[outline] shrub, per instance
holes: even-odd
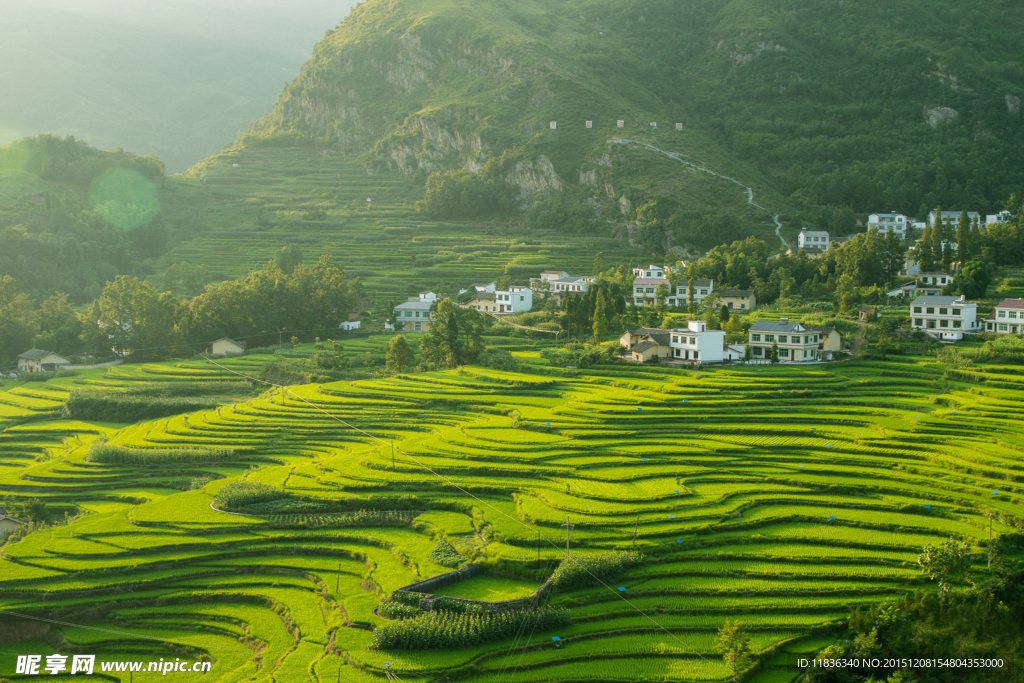
[[[572,622],[568,610],[547,607],[537,610],[474,614],[437,611],[378,627],[373,633],[371,649],[442,649],[471,647],[515,636],[517,632],[536,629],[542,631],[549,628],[569,626]]]
[[[388,599],[380,603],[377,611],[379,616],[388,619],[404,619],[414,617],[420,614],[418,607],[413,606],[401,603],[392,599]]]
[[[266,484],[255,482],[241,481],[228,484],[219,491],[215,499],[215,503],[218,508],[236,510],[243,509],[249,506],[267,502],[287,497],[284,491]]]
[[[440,540],[430,554],[431,560],[445,567],[456,568],[467,559],[462,556],[445,540]]]
[[[212,397],[183,396],[179,397],[124,393],[99,392],[92,390],[76,390],[71,393],[65,404],[68,413],[76,419],[128,423],[154,419],[206,409],[219,405],[219,401]]]
[[[623,551],[605,554],[577,556],[563,561],[550,577],[555,588],[563,590],[594,585],[595,580],[605,581],[615,578],[628,569],[643,564],[643,555],[637,551]]]
[[[157,464],[215,462],[231,459],[243,451],[241,449],[223,448],[199,448],[195,447],[179,448],[158,448],[146,449],[107,444],[104,439],[98,439],[90,445],[87,455],[87,461],[116,464],[142,464],[146,465]]]

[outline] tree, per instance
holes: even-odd
[[[726,304],[722,304],[719,315],[720,322],[724,325],[729,322],[730,318],[730,309]]]
[[[921,239],[918,243],[915,249],[916,260],[922,272],[930,272],[934,271],[934,255],[932,250],[931,227],[926,225]]]
[[[752,348],[750,344],[746,344],[744,351],[744,361],[749,362],[752,358]]]
[[[848,235],[856,232],[856,217],[852,207],[847,206],[834,209],[831,224],[832,235],[839,236]]]
[[[386,368],[389,372],[398,373],[402,373],[412,366],[414,359],[414,352],[408,343],[405,335],[399,335],[394,337],[387,343],[386,352]]]
[[[656,301],[659,306],[665,306],[671,293],[668,283],[662,282],[656,287],[655,296]]]
[[[779,359],[778,346],[777,342],[773,342],[770,353],[770,361],[773,365],[779,363]]]
[[[599,295],[597,297],[593,326],[593,334],[596,342],[599,344],[603,342],[606,332],[606,320],[607,316],[606,309],[606,297]]]
[[[32,303],[27,294],[18,291],[17,281],[9,275],[0,277],[0,361],[5,363],[13,360],[20,353],[27,350],[38,329]]]
[[[950,288],[954,293],[963,295],[970,299],[978,299],[984,297],[987,289],[993,278],[993,271],[991,265],[983,261],[973,260],[964,263],[954,276]]]
[[[594,277],[598,277],[602,272],[603,274],[605,266],[604,265],[603,252],[598,252],[595,256],[592,268],[592,273]]]
[[[887,352],[891,350],[893,345],[892,333],[884,323],[880,327],[878,339],[876,343],[876,348],[884,359],[886,356]]]
[[[688,286],[687,290],[688,298],[688,312],[691,316],[696,312],[694,295],[695,283],[696,279],[694,266],[692,264],[688,269]]]
[[[296,246],[292,245],[288,245],[281,248],[277,253],[275,258],[276,264],[281,271],[286,274],[291,275],[295,269],[303,260],[303,256],[300,249]]]
[[[949,539],[937,548],[930,544],[926,545],[918,558],[918,563],[923,571],[930,579],[938,583],[940,591],[940,601],[945,604],[954,581],[961,578],[969,582],[971,578],[969,556],[970,544],[966,541],[959,543],[953,539]]]
[[[965,209],[960,214],[956,235],[957,245],[957,259],[961,265],[965,264],[970,258],[970,242],[971,222],[968,217]]]
[[[46,502],[38,498],[34,498],[24,503],[24,514],[29,520],[37,522],[46,520],[48,517],[48,513],[46,509]]]
[[[727,620],[719,631],[715,642],[717,651],[722,654],[723,659],[732,676],[735,683],[739,674],[747,669],[752,660],[752,653],[750,649],[750,640],[743,630],[741,622]]]
[[[480,315],[476,310],[459,308],[449,298],[445,298],[432,307],[433,313],[430,326],[426,334],[421,338],[421,362],[426,369],[444,369],[475,361],[479,356],[481,349],[479,322]]]
[[[943,246],[946,229],[941,216],[942,212],[939,206],[935,212],[935,217],[931,231],[931,247],[932,257],[935,263],[941,262],[943,255]]]

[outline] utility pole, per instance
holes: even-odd
[[[570,557],[570,535],[571,529],[575,527],[575,525],[570,523],[570,519],[567,514],[567,522],[561,526],[565,526],[567,531],[566,550],[566,559],[568,560]]]
[[[638,528],[639,516],[637,516],[634,532],[633,539],[633,545],[635,548],[635,544],[637,536]]]

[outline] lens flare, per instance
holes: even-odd
[[[159,201],[156,189],[151,181],[135,170],[124,168],[115,168],[107,171],[93,181],[90,190],[90,199],[95,210],[107,223],[125,230],[132,230],[147,225],[159,211]]]

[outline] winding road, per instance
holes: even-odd
[[[614,144],[634,144],[643,146],[663,154],[687,166],[734,183],[746,190],[749,204],[771,215],[776,226],[775,233],[785,248],[789,249],[791,245],[779,234],[782,227],[778,214],[763,206],[754,202],[753,188],[735,179],[725,176],[683,159],[679,154],[664,150],[648,143],[628,139],[612,138],[607,141]]]

